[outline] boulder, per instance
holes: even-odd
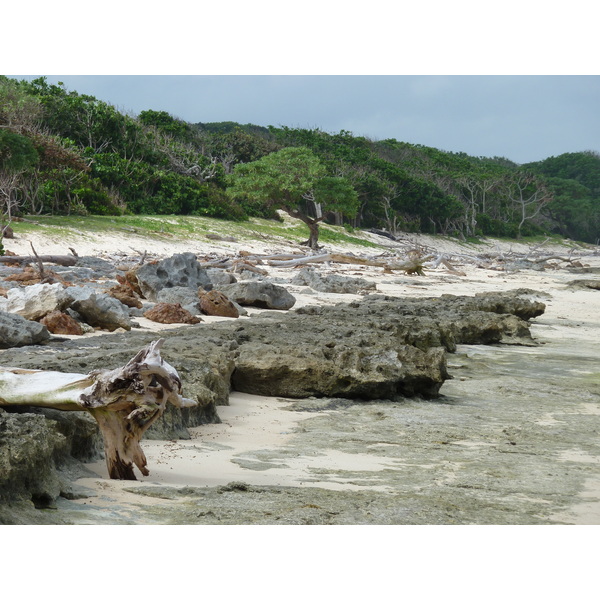
[[[201,311],[207,315],[237,318],[241,315],[235,305],[229,300],[225,294],[217,290],[213,290],[206,292],[199,290],[200,306]]]
[[[261,281],[245,281],[218,287],[218,288],[223,293],[231,300],[243,306],[252,306],[260,308],[283,310],[287,310],[293,307],[296,301],[293,295],[288,292],[284,287],[269,282]]]
[[[30,321],[19,315],[0,311],[0,349],[38,344],[50,339],[50,334],[46,327],[38,322]]]
[[[334,274],[324,276],[311,267],[301,269],[291,282],[293,285],[308,286],[314,290],[326,293],[353,294],[358,294],[373,290],[376,290],[376,284],[368,281],[364,278],[350,277]]]
[[[40,320],[40,323],[46,327],[51,333],[61,335],[84,335],[83,327],[71,316],[59,311],[53,311]]]
[[[65,476],[67,469],[75,476],[84,476],[85,468],[74,459],[89,461],[101,458],[102,439],[94,419],[85,413],[66,413],[54,410],[23,407],[22,409],[0,410],[0,499],[0,506],[4,502],[27,501],[37,508],[51,508],[59,494],[68,497],[71,492],[71,485]]]
[[[62,285],[45,283],[9,289],[7,293],[7,302],[5,308],[7,312],[18,314],[29,320],[38,320],[50,313],[56,311],[60,311],[70,305],[70,298]]]
[[[328,340],[315,340],[313,344],[297,343],[292,339],[287,343],[248,343],[241,346],[232,380],[234,389],[248,393],[263,395],[278,395],[294,398],[305,398],[310,396],[355,398],[365,400],[419,395],[428,398],[437,397],[440,387],[449,376],[446,369],[445,350],[439,347],[421,350],[412,346],[395,344],[376,344],[377,340],[374,336],[367,347],[354,346],[350,340],[345,343],[332,343]]]
[[[158,292],[164,288],[181,287],[188,287],[195,291],[200,287],[211,290],[213,285],[205,269],[200,266],[195,254],[191,253],[175,254],[169,258],[153,263],[146,264],[137,269],[136,276],[142,293],[145,298],[153,302],[158,302]]]
[[[201,322],[201,319],[193,315],[187,310],[177,303],[173,304],[165,303],[157,303],[155,306],[144,313],[144,317],[157,323],[170,324],[178,323],[187,324],[196,324]]]
[[[77,312],[86,323],[92,326],[111,331],[121,328],[128,330],[133,326],[126,306],[116,299],[102,293],[97,293],[94,289],[87,287],[71,287],[66,289],[71,300],[70,307]]]

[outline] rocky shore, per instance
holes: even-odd
[[[144,522],[155,523],[531,523],[561,521],[557,514],[569,505],[569,493],[544,476],[542,504],[553,494],[561,499],[546,512],[515,488],[513,509],[504,514],[494,499],[486,510],[476,489],[494,497],[507,489],[511,472],[518,479],[542,468],[535,458],[514,466],[515,455],[534,447],[523,431],[523,418],[552,394],[543,387],[551,384],[563,393],[564,367],[559,359],[548,372],[552,382],[540,380],[537,370],[529,369],[537,387],[527,396],[527,360],[553,364],[551,350],[565,340],[544,339],[544,327],[566,326],[548,311],[558,295],[595,299],[593,266],[559,273],[501,273],[487,286],[473,268],[464,276],[433,272],[426,278],[382,274],[373,269],[301,270],[243,277],[200,265],[191,252],[160,259],[135,271],[142,308],[125,304],[106,291],[125,284],[127,271],[90,256],[71,266],[52,270],[62,281],[8,286],[0,311],[2,366],[78,373],[121,366],[156,336],[165,338],[163,357],[179,371],[186,396],[199,402],[196,408],[177,409],[171,406],[146,435],[150,472],[164,478],[160,456],[168,444],[185,454],[192,450],[210,460],[211,444],[227,446],[229,464],[249,476],[232,478],[217,485],[191,483],[199,478],[129,487],[128,502],[114,499],[103,503],[93,482],[109,484],[101,473],[102,443],[94,420],[86,414],[24,407],[0,409],[0,523],[15,523]],[[270,398],[279,419],[291,419],[286,443],[270,444],[266,430],[250,450],[228,445],[224,437],[205,440],[238,407],[241,397],[251,407],[254,398]],[[180,307],[199,321],[150,325],[144,313],[161,304]],[[90,332],[83,335],[50,333],[40,320],[56,311],[70,316]],[[299,477],[265,477],[278,472],[283,475],[298,456],[314,456],[315,465]],[[594,416],[599,395],[592,378],[576,390]],[[490,473],[485,481],[473,474],[460,477],[465,459]],[[506,400],[498,413],[483,415],[483,408],[498,393]],[[236,310],[231,316],[207,315],[208,292],[213,306]],[[573,430],[572,447],[591,451],[576,425]],[[460,507],[443,494],[444,486],[455,486],[460,498]],[[568,481],[575,496],[588,479],[574,475]],[[130,521],[128,503],[144,508]],[[517,404],[506,387],[512,382],[518,387]],[[555,399],[546,405],[546,414],[558,409]],[[111,489],[122,494],[122,482],[110,482]],[[532,456],[542,456],[541,447],[535,446]],[[491,485],[496,471],[501,485]]]

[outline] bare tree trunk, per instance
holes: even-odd
[[[134,465],[145,475],[149,475],[146,458],[140,444],[143,433],[164,413],[167,401],[180,408],[195,406],[198,402],[181,397],[181,382],[176,370],[160,357],[160,348],[165,340],[159,339],[144,348],[124,366],[113,370],[94,371],[85,376],[77,374],[0,368],[0,406],[27,405],[73,411],[87,411],[96,419],[103,436],[108,472],[111,479],[135,480]]]

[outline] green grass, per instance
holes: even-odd
[[[128,233],[140,235],[156,239],[196,239],[205,237],[209,233],[234,237],[240,240],[272,239],[277,238],[292,242],[301,242],[308,239],[309,231],[306,225],[294,219],[279,221],[254,218],[244,222],[227,221],[205,217],[169,215],[129,215],[127,216],[33,216],[24,221],[13,222],[13,228],[16,233],[38,232],[68,238],[75,234]],[[378,247],[378,245],[347,232],[344,228],[322,224],[320,228],[320,243],[331,243],[348,244],[366,247]]]

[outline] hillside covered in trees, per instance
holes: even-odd
[[[232,122],[190,124],[163,111],[145,110],[136,116],[124,114],[104,101],[47,83],[45,77],[28,82],[0,76],[0,252],[3,229],[18,215],[61,214],[181,214],[240,220],[253,216],[277,218],[277,208],[306,222],[312,235],[307,243],[316,248],[319,222],[324,221],[352,228],[376,228],[394,235],[402,231],[446,234],[466,238],[489,235],[514,238],[536,234],[553,233],[596,244],[600,235],[600,155],[593,151],[570,153],[521,166],[503,157],[474,157],[391,139],[375,141],[344,131],[329,134],[319,129],[267,127]]]

